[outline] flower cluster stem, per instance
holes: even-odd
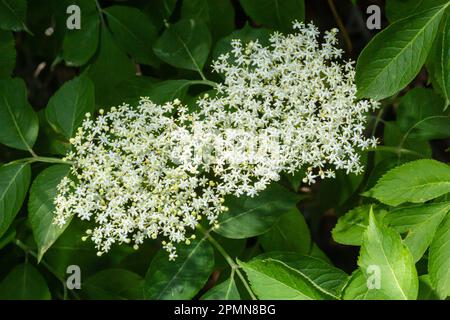
[[[234,262],[234,261],[231,257],[221,245],[212,237],[210,233],[212,230],[210,229],[206,231],[199,225],[196,227],[204,234],[206,239],[210,242],[217,251],[221,254],[232,269],[237,275],[240,279],[251,298],[253,300],[257,300],[257,299],[249,285],[246,279],[242,273],[239,269],[240,268],[238,264]]]

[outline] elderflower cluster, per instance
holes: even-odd
[[[169,253],[170,260],[176,258],[176,244],[182,242],[188,243],[194,238],[193,231],[203,216],[216,228],[218,215],[227,210],[223,202],[227,195],[240,195],[255,196],[270,183],[279,179],[282,172],[292,173],[307,167],[304,183],[313,183],[319,178],[334,177],[336,168],[355,173],[362,172],[358,151],[376,145],[376,139],[364,137],[365,113],[378,106],[374,101],[356,101],[355,73],[352,63],[340,64],[336,61],[343,54],[336,46],[336,30],[327,32],[322,43],[318,41],[319,31],[311,24],[294,23],[295,34],[283,35],[275,32],[270,39],[270,46],[264,47],[256,41],[243,44],[238,40],[233,40],[231,52],[221,55],[212,67],[225,78],[223,84],[217,84],[215,96],[206,95],[197,101],[198,111],[190,113],[178,100],[159,106],[144,98],[135,109],[126,104],[102,113],[93,121],[89,114],[71,142],[73,147],[66,159],[73,163],[70,175],[62,180],[58,187],[55,222],[62,226],[74,215],[84,220],[93,220],[97,227],[87,232],[101,254],[108,251],[114,243],[133,243],[136,249],[146,238],[164,238],[163,246]]]
[[[146,238],[156,239],[160,235],[167,239],[163,244],[173,260],[176,256],[174,243],[187,242],[196,237],[191,233],[203,215],[212,223],[216,221],[218,214],[226,209],[221,205],[224,201],[222,194],[214,189],[215,183],[200,174],[199,166],[187,161],[182,162],[184,149],[181,145],[185,136],[190,134],[182,124],[188,116],[186,107],[180,105],[178,101],[159,106],[143,98],[136,109],[124,104],[103,115],[103,110],[95,121],[91,119],[89,113],[75,136],[71,141],[73,149],[64,159],[73,162],[70,177],[65,177],[58,186],[58,194],[56,198],[56,223],[63,226],[73,214],[84,220],[94,220],[96,228],[86,232],[95,244],[100,254],[109,251],[113,243],[133,243],[136,249]],[[171,116],[176,112],[177,116]]]
[[[279,172],[293,173],[303,167],[308,168],[304,183],[315,183],[317,178],[335,177],[334,169],[344,169],[348,173],[360,173],[363,168],[360,163],[359,150],[376,146],[377,142],[375,138],[368,139],[364,138],[365,122],[365,113],[378,107],[376,102],[363,100],[356,103],[356,87],[354,83],[355,72],[351,61],[341,66],[336,60],[342,57],[342,51],[336,47],[336,29],[326,33],[322,45],[318,40],[319,32],[315,26],[295,23],[293,27],[299,31],[295,34],[285,35],[276,32],[270,37],[270,47],[263,47],[256,41],[244,45],[238,40],[232,41],[232,51],[219,57],[213,66],[215,71],[223,75],[225,83],[217,85],[217,96],[204,98],[199,101],[201,117],[205,119],[202,124],[204,131],[198,135],[203,137],[209,133],[220,143],[231,145],[235,153],[231,154],[231,150],[225,149],[218,159],[226,159],[239,177],[254,177],[254,185],[245,193],[251,195],[255,188],[260,190],[271,181],[278,179]],[[244,159],[245,166],[232,166],[237,159]],[[242,148],[235,148],[234,139],[242,142]],[[229,134],[233,128],[234,136]]]

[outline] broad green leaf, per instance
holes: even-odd
[[[7,276],[6,276],[0,284],[0,300],[51,300],[51,295],[47,285],[43,277],[35,267],[28,263],[17,265]]]
[[[173,12],[176,6],[177,0],[153,0],[151,1],[146,1],[146,4],[143,9],[150,16],[151,20],[158,30],[163,26],[165,21],[169,19]]]
[[[234,29],[234,9],[232,3],[228,0],[185,0],[182,2],[181,13],[181,17],[193,19],[199,21],[204,21],[209,27],[213,39],[217,39],[225,36],[231,33]]]
[[[40,261],[45,253],[53,244],[69,225],[70,220],[65,226],[61,227],[53,223],[55,207],[54,200],[57,194],[57,186],[64,176],[65,177],[69,172],[69,166],[65,165],[54,165],[42,171],[35,179],[30,190],[30,196],[28,204],[29,218],[31,227],[38,250],[38,261]]]
[[[306,254],[310,251],[311,243],[311,239],[309,229],[304,217],[296,208],[287,213],[283,214],[274,224],[270,230],[259,237],[259,240],[262,246],[265,251],[289,251],[301,254]]]
[[[443,299],[450,295],[450,213],[448,213],[443,222],[439,227],[430,246],[428,260],[429,261],[428,268],[431,281],[438,295]]]
[[[159,64],[152,50],[152,45],[155,41],[157,37],[157,30],[148,17],[141,11],[135,8],[124,6],[117,6],[109,7],[104,11],[114,38],[123,51],[129,53],[132,58],[138,63],[154,66],[158,66]]]
[[[22,150],[31,150],[37,137],[38,131],[38,119],[36,114],[28,102],[27,97],[27,89],[23,80],[18,78],[13,79],[0,80],[0,142],[10,147]]]
[[[330,259],[329,258],[321,248],[315,243],[313,243],[310,250],[311,251],[307,254],[310,256],[321,260],[329,264],[332,264]]]
[[[175,67],[185,69],[201,72],[208,57],[211,44],[211,37],[208,28],[204,22],[191,19],[183,19],[167,28],[155,44],[154,49],[155,54],[162,60]]]
[[[157,300],[190,299],[196,295],[204,285],[211,274],[214,264],[214,255],[213,250],[205,238],[194,240],[190,245],[177,245],[177,253],[178,257],[173,261],[169,261],[167,253],[162,249],[154,258],[145,277],[144,292],[145,299]]]
[[[406,163],[391,170],[382,177],[375,186],[375,187],[364,193],[365,196],[369,196],[375,198],[383,203],[394,206],[407,202],[420,203],[433,199],[450,192],[450,168],[447,164],[434,160],[426,159]]]
[[[241,298],[235,282],[234,278],[228,278],[228,279],[219,284],[215,286],[207,292],[200,298],[203,300],[240,300]]]
[[[53,268],[54,273],[63,278],[68,278],[67,267],[71,265],[76,265],[80,267],[82,274],[82,280],[102,270],[116,266],[126,257],[136,251],[128,246],[113,246],[110,252],[99,257],[97,255],[97,251],[94,244],[91,240],[83,241],[82,237],[86,235],[86,229],[93,229],[93,224],[77,219],[73,219],[69,225],[45,254],[44,261]]]
[[[87,63],[97,50],[100,36],[100,18],[98,12],[93,12],[83,16],[81,29],[67,30],[67,31],[64,37],[62,52],[62,57],[68,66],[81,66]]]
[[[443,49],[445,32],[444,32],[448,19],[449,19],[447,14],[447,18],[441,22],[438,32],[431,49],[426,62],[426,66],[428,73],[429,77],[429,81],[432,84],[434,91],[438,93],[445,101],[448,106],[450,99],[447,92],[444,88],[444,72],[443,70],[445,62],[444,57],[445,52]]]
[[[431,277],[427,274],[419,277],[419,292],[417,300],[439,300],[439,297],[436,292],[433,288],[430,278]]]
[[[4,236],[0,236],[0,250],[10,243],[15,239],[16,235],[16,230],[12,227],[11,227],[2,235]]]
[[[450,19],[449,15],[447,15],[444,27],[442,42],[442,55],[441,62],[442,66],[443,86],[443,90],[447,101],[446,100],[447,107],[450,102]]]
[[[378,146],[376,150],[376,160],[378,161],[390,158],[396,160],[395,165],[399,165],[409,161],[425,158],[431,158],[432,154],[431,146],[428,141],[413,139],[409,133],[402,131],[396,122],[392,121],[386,121],[384,124],[383,140],[384,146]]]
[[[240,39],[242,43],[247,43],[251,41],[258,41],[261,45],[266,46],[270,44],[269,40],[272,30],[264,28],[252,28],[247,22],[244,27],[240,29],[234,31],[229,35],[219,40],[216,45],[213,51],[212,55],[213,59],[217,59],[221,55],[231,51],[232,50],[231,41],[235,39]]]
[[[39,127],[39,134],[38,139],[36,143],[37,148],[36,151],[41,154],[47,154],[58,155],[62,156],[66,155],[71,147],[70,143],[65,137],[60,134],[56,133],[48,121],[45,114],[46,109],[45,108],[38,111]]]
[[[246,238],[262,234],[270,230],[270,229],[280,216],[295,208],[299,196],[293,193],[276,183],[272,183],[267,189],[263,191],[256,197],[245,197],[247,196],[235,197],[231,196],[226,199],[225,204],[228,208],[228,212],[221,214],[219,218],[220,227],[215,231],[221,235],[229,238],[238,239]]]
[[[62,134],[68,139],[74,136],[78,127],[81,125],[87,112],[92,113],[95,108],[94,85],[90,79],[87,76],[83,75],[63,84],[63,86],[50,98],[45,112],[47,120],[55,131]]]
[[[136,105],[140,100],[140,98],[146,96],[148,92],[158,81],[156,78],[145,76],[137,76],[137,75],[126,79],[117,84],[116,85],[110,97],[111,105],[119,105],[125,102],[131,105]]]
[[[362,243],[363,235],[366,229],[369,222],[369,215],[372,205],[364,205],[355,208],[347,212],[344,216],[340,217],[335,227],[332,231],[332,235],[334,240],[339,243],[347,245],[360,246]],[[376,211],[380,217],[384,216],[385,212],[384,210],[378,209]]]
[[[26,29],[25,23],[27,7],[27,0],[0,0],[0,29],[10,30],[14,31],[18,31]]]
[[[445,101],[442,99],[430,89],[420,88],[415,88],[407,93],[401,100],[397,113],[397,123],[404,134],[403,139],[408,138],[416,140],[421,140],[442,139],[450,137],[450,117],[443,112]]]
[[[264,26],[274,28],[284,32],[292,31],[292,23],[294,20],[303,21],[305,17],[305,5],[303,0],[240,0],[240,2],[245,11],[255,22]]]
[[[31,176],[31,169],[29,164],[16,164],[12,165],[4,165],[0,167],[0,238],[4,235],[10,226],[20,209],[26,196],[30,182]]]
[[[131,78],[135,75],[135,66],[125,53],[118,48],[113,39],[111,33],[105,28],[101,28],[101,37],[99,51],[88,71],[89,78],[95,83],[95,95],[97,104],[105,108],[110,107],[112,101],[114,96],[111,92],[112,89],[124,80]]]
[[[86,279],[82,284],[82,292],[86,295],[88,299],[99,300],[143,300],[143,287],[144,279],[139,275],[130,271],[122,269],[107,269],[99,272]]]
[[[167,102],[170,102],[177,98],[181,100],[186,96],[187,91],[192,83],[190,80],[167,80],[160,82],[156,83],[144,94],[147,96],[155,103],[159,104],[163,104]]]
[[[271,258],[282,262],[294,269],[299,273],[310,283],[321,292],[330,298],[339,299],[349,277],[345,272],[335,267],[322,259],[310,256],[287,252],[272,252],[261,254],[252,260]]]
[[[15,40],[13,34],[10,32],[0,30],[0,78],[5,77],[9,77],[11,74],[15,66],[16,59]]]
[[[384,216],[383,222],[391,227],[401,234],[407,234],[403,241],[408,247],[416,262],[421,258],[430,244],[440,223],[450,210],[450,202],[442,202],[444,203],[439,203],[419,205],[395,209]]]
[[[343,295],[343,300],[389,300],[389,297],[385,295],[382,291],[376,288],[369,286],[368,282],[363,272],[359,268],[352,274],[347,286],[345,287]]]
[[[368,227],[365,231],[361,248],[358,264],[366,277],[371,276],[372,270],[377,269],[381,278],[379,291],[384,295],[390,299],[399,300],[413,300],[417,298],[418,288],[418,279],[413,257],[397,232],[376,221],[374,214],[371,212]]]
[[[265,259],[256,259],[246,263],[242,262],[239,263],[246,273],[252,289],[259,299],[264,300],[322,300],[328,298],[299,272],[281,261],[270,258]]]
[[[409,16],[414,15],[419,12],[425,11],[434,7],[445,4],[449,0],[386,0],[386,8],[385,6],[386,15],[390,22],[394,22],[395,21]]]
[[[440,20],[448,5],[444,5],[395,22],[376,35],[359,56],[356,69],[356,82],[358,90],[358,96],[379,100],[390,96],[396,93],[410,83],[418,73],[426,60],[439,26]]]

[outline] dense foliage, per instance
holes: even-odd
[[[328,1],[305,0],[0,0],[0,299],[412,299],[447,299],[450,294],[450,174],[449,158],[450,120],[450,2],[445,0]],[[218,222],[210,225],[205,219],[174,249],[155,232],[130,243],[126,234],[96,248],[90,239],[95,226],[89,211],[101,212],[104,204],[91,199],[101,199],[105,191],[98,188],[95,198],[89,190],[99,176],[122,170],[118,179],[127,173],[129,155],[140,157],[139,142],[145,134],[175,179],[192,178],[183,163],[174,164],[165,155],[174,153],[183,141],[174,128],[188,119],[210,129],[197,132],[199,140],[231,119],[245,132],[249,130],[250,113],[232,113],[221,119],[213,105],[228,105],[228,96],[244,104],[246,95],[260,96],[267,90],[283,96],[282,76],[266,81],[245,67],[245,59],[259,61],[258,53],[272,41],[273,32],[293,34],[292,22],[313,22],[322,32],[338,27],[342,52],[323,48],[323,54],[357,61],[354,75],[350,64],[343,69],[348,73],[333,84],[331,75],[340,74],[328,59],[312,59],[319,70],[299,70],[308,82],[317,74],[328,81],[325,86],[336,87],[337,121],[346,121],[363,109],[367,128],[357,123],[357,130],[340,135],[312,123],[311,135],[339,148],[354,132],[354,145],[361,144],[357,155],[349,151],[358,166],[337,166],[337,172],[297,165],[311,153],[315,162],[330,161],[330,154],[317,154],[315,141],[285,143],[291,159],[296,160],[288,172],[273,174],[279,163],[258,163],[264,173],[252,180],[256,191],[240,185],[223,197],[210,196],[218,210],[207,217]],[[119,198],[125,193],[154,209],[178,206],[179,185],[156,186],[147,194],[151,172],[146,171],[144,185],[126,190],[110,188],[111,198]],[[109,166],[101,167],[111,150],[92,147],[110,127],[86,138],[91,126],[90,118],[104,119],[120,121],[113,125],[115,137],[122,131],[129,139],[114,147],[126,151],[126,157]],[[284,141],[291,139],[291,117],[308,104],[307,92],[315,90],[304,81],[285,96],[277,132],[285,132]],[[283,53],[291,49],[287,42],[272,57],[284,57],[283,63],[271,65],[262,63],[258,66],[285,76],[303,67],[292,57]],[[245,47],[240,70],[220,61],[219,56],[239,49],[233,39],[240,39]],[[67,181],[67,190],[77,181],[85,182],[87,192],[82,191],[67,204],[61,194],[61,181]],[[380,6],[382,30],[368,30],[366,8],[372,4]],[[238,93],[240,76],[245,73],[260,85],[261,92],[253,93],[250,86]],[[328,115],[316,112],[314,102],[300,127]],[[81,28],[70,29],[78,11],[67,9],[74,4],[80,9]],[[204,186],[225,188],[207,172]],[[127,199],[116,206],[115,216],[132,207]],[[225,151],[223,157],[232,168],[237,154],[228,157]],[[82,207],[81,220],[67,213]],[[144,156],[142,163],[152,162],[155,172],[161,165]],[[359,103],[352,100],[353,76]],[[55,225],[55,210],[64,205],[64,209]],[[365,101],[379,101],[379,107],[369,108]],[[81,142],[89,140],[88,156]],[[199,215],[191,209],[193,224]],[[154,137],[160,134],[166,139],[163,143]],[[184,200],[195,198],[191,190]],[[237,175],[241,177],[248,171],[240,170]],[[140,130],[152,122],[150,130]],[[133,104],[141,106],[131,113]]]

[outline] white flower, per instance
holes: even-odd
[[[243,44],[238,40],[232,40],[232,51],[221,56],[213,65],[214,70],[224,75],[225,81],[217,86],[217,96],[206,95],[197,101],[199,111],[190,114],[178,99],[161,107],[143,97],[136,108],[126,105],[115,107],[93,120],[88,115],[72,141],[73,148],[66,158],[72,162],[71,175],[61,181],[55,201],[56,209],[55,222],[61,226],[72,216],[95,222],[96,227],[87,233],[101,254],[108,251],[114,243],[132,243],[136,249],[147,238],[163,238],[163,248],[168,251],[170,260],[176,258],[176,243],[184,242],[189,244],[199,220],[204,216],[212,226],[217,226],[217,216],[228,209],[223,204],[225,195],[256,196],[272,182],[278,180],[282,172],[293,173],[302,168],[308,168],[304,182],[313,184],[317,180],[336,176],[334,169],[344,169],[348,173],[360,173],[363,168],[359,161],[359,151],[376,145],[376,139],[364,138],[365,113],[378,106],[374,101],[356,101],[355,73],[351,61],[342,65],[335,60],[341,57],[342,51],[336,47],[336,29],[326,33],[322,45],[318,40],[319,33],[315,26],[294,22],[297,33],[286,35],[275,33],[270,37],[270,47],[263,47],[257,41]]]

